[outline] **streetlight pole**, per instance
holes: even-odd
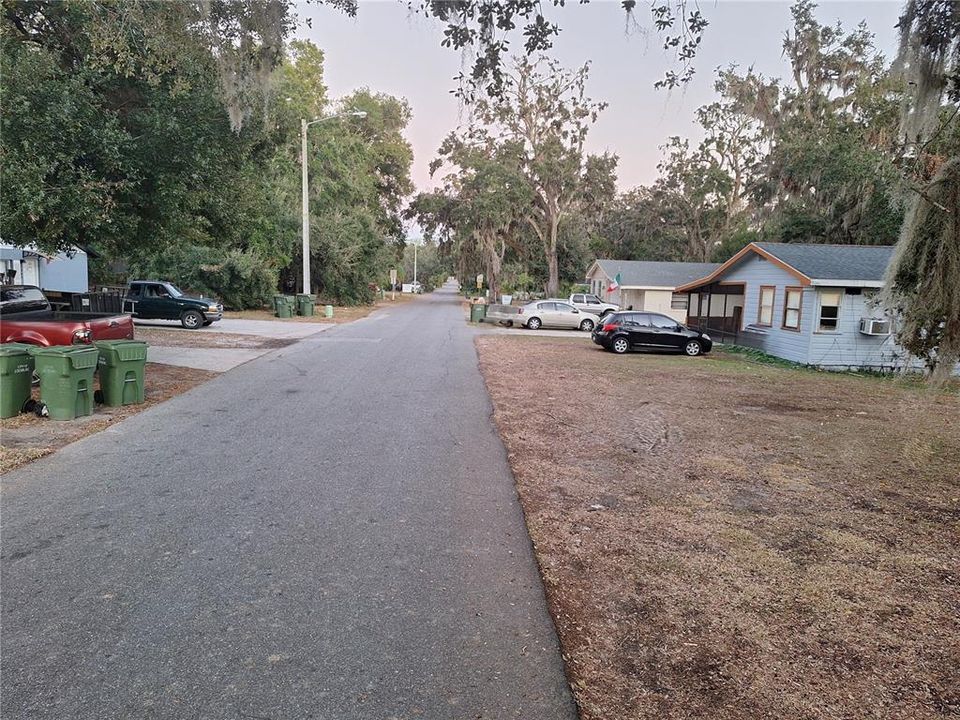
[[[302,253],[303,293],[310,294],[311,283],[310,260],[309,209],[308,184],[308,154],[307,131],[310,126],[323,122],[349,116],[361,118],[366,117],[367,113],[363,111],[352,111],[315,119],[309,122],[305,119],[301,118],[301,154],[302,176]]]
[[[415,284],[417,281],[417,257],[418,243],[414,240],[414,257],[413,280]]]

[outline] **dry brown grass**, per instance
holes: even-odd
[[[164,347],[221,348],[273,349],[287,346],[296,342],[296,339],[265,338],[261,336],[231,333],[220,333],[206,329],[190,331],[180,329],[136,326],[136,339],[144,341],[152,345]]]
[[[495,419],[505,441],[563,647],[569,676],[585,720],[708,718],[712,719],[941,718],[960,715],[960,402],[954,390],[933,390],[912,382],[825,374],[758,365],[716,354],[700,359],[647,355],[613,356],[591,345],[561,340],[483,336],[477,338],[482,368],[495,405]]]
[[[145,374],[145,403],[138,405],[132,405],[116,408],[96,406],[92,415],[68,421],[55,421],[29,413],[6,419],[0,419],[0,473],[6,472],[52,452],[66,445],[103,429],[112,424],[184,392],[218,374],[213,372],[151,363],[147,363]],[[34,397],[39,398],[38,389],[34,388]],[[95,388],[100,387],[95,380]]]
[[[330,320],[323,315],[323,304],[318,304],[316,308],[317,315],[311,316],[297,316],[287,319],[279,319],[269,310],[224,311],[224,318],[258,320],[268,320],[282,322],[321,323],[331,323],[338,324],[351,322],[367,316],[378,309],[404,304],[415,300],[418,296],[407,294],[396,293],[396,299],[391,301],[389,292],[386,298],[371,305],[351,306],[334,306],[334,317]]]

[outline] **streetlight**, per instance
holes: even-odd
[[[301,151],[302,173],[302,241],[303,263],[303,290],[304,294],[310,294],[310,252],[309,229],[308,180],[308,163],[307,130],[310,126],[327,121],[347,117],[365,118],[367,113],[363,111],[351,111],[314,119],[309,122],[305,119],[301,118]]]

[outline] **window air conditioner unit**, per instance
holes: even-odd
[[[891,324],[889,320],[882,320],[867,318],[862,318],[860,321],[859,332],[866,335],[878,336],[889,335],[891,331]]]

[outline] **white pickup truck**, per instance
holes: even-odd
[[[620,309],[618,305],[602,302],[596,295],[587,293],[577,293],[570,296],[569,302],[582,312],[588,312],[602,317],[611,312],[617,311]]]

